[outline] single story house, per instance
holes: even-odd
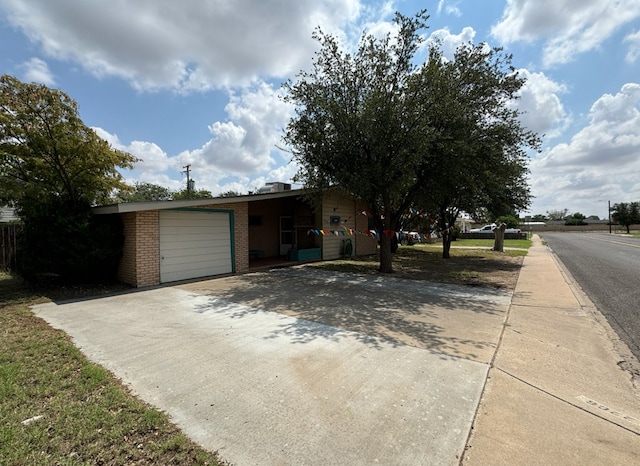
[[[196,278],[247,272],[251,262],[267,258],[285,258],[293,261],[337,259],[345,255],[368,255],[376,252],[377,240],[370,232],[369,220],[362,206],[352,199],[334,191],[326,192],[315,209],[302,196],[304,190],[291,190],[290,185],[272,183],[278,188],[274,191],[231,197],[170,201],[127,203],[96,207],[93,212],[100,215],[118,215],[123,223],[124,245],[118,271],[118,280],[136,287],[140,287]]]

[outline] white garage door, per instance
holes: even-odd
[[[231,214],[226,212],[165,211],[161,211],[159,216],[160,236],[160,282],[167,282],[207,276],[224,274],[233,272],[232,261],[232,248],[230,218]]]

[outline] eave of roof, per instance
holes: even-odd
[[[305,192],[304,188],[294,190],[282,191],[273,193],[253,194],[231,197],[222,197],[202,199],[193,199],[162,201],[152,201],[125,203],[121,203],[103,206],[97,206],[92,209],[95,214],[111,214],[174,209],[205,206],[211,206],[247,202],[253,202],[257,201],[299,196]]]

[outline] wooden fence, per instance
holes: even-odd
[[[17,223],[9,223],[7,224],[0,224],[0,269],[7,270],[14,270],[16,265],[17,249],[17,238],[21,230],[21,225]]]

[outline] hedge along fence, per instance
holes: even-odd
[[[18,237],[22,228],[21,224],[15,223],[10,223],[6,224],[0,224],[0,269],[7,270],[15,270],[16,266]]]

